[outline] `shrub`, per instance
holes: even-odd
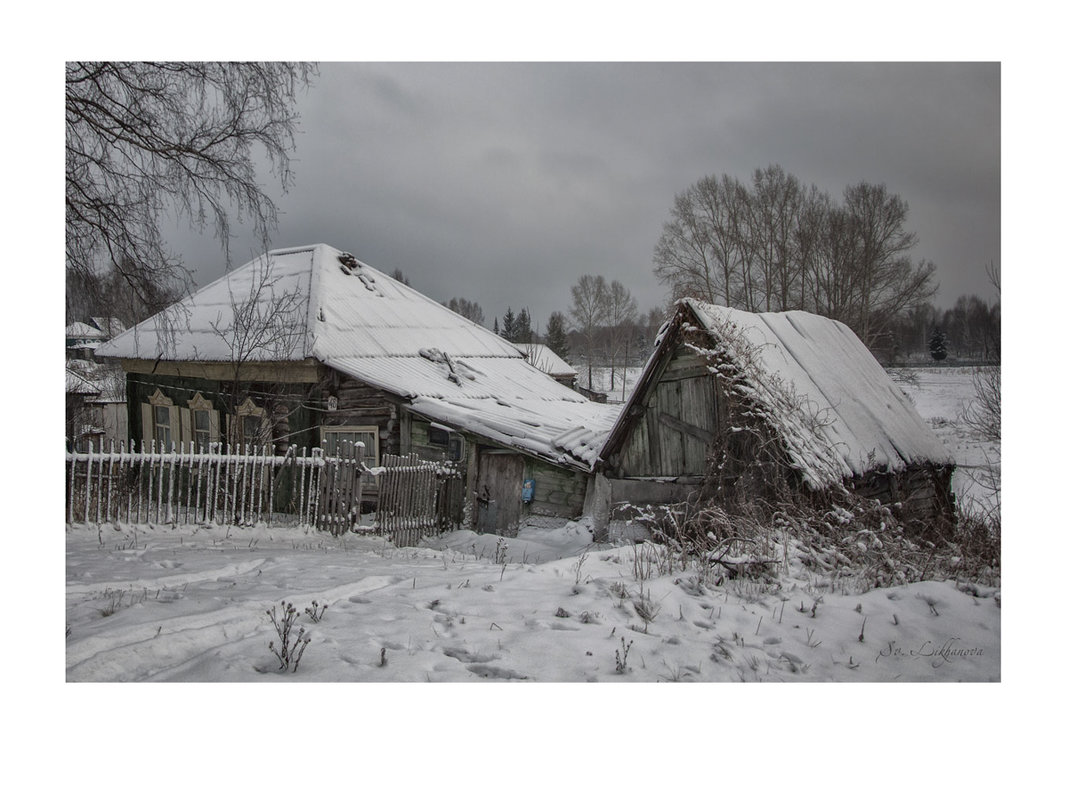
[[[305,649],[310,642],[310,636],[306,634],[304,628],[300,627],[295,637],[291,640],[293,625],[300,614],[291,603],[282,601],[282,617],[279,619],[277,608],[273,607],[266,612],[274,627],[281,644],[276,648],[274,641],[269,641],[269,649],[278,659],[280,664],[279,671],[288,672],[291,666],[295,674]]]

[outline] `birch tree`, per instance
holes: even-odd
[[[580,333],[585,343],[587,366],[587,387],[592,389],[592,361],[597,330],[603,323],[606,312],[607,296],[608,291],[604,276],[583,275],[571,288],[572,303],[570,309],[570,315],[574,326]]]
[[[290,162],[298,117],[293,107],[298,89],[309,84],[316,71],[313,65],[282,62],[256,63],[67,62],[65,66],[66,266],[68,273],[85,278],[113,265],[129,286],[148,302],[154,288],[189,284],[189,274],[179,256],[172,254],[160,229],[171,214],[202,230],[210,225],[228,260],[231,219],[247,221],[265,244],[278,219],[275,201],[262,185],[255,157],[263,153],[283,192],[293,183]]]

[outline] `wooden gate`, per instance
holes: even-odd
[[[389,538],[399,547],[415,546],[423,536],[436,534],[448,527],[453,521],[448,519],[449,499],[456,494],[455,487],[460,478],[458,473],[442,463],[422,460],[417,455],[401,456],[388,454],[383,456],[375,526],[378,533]]]
[[[338,443],[336,456],[326,457],[321,479],[317,526],[321,530],[329,531],[335,536],[359,529],[361,520],[362,488],[362,477],[365,471],[363,463],[364,442],[343,441]]]

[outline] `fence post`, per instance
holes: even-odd
[[[101,517],[102,511],[103,489],[103,465],[104,461],[103,456],[103,444],[101,444],[101,449],[99,453],[97,475],[97,492],[96,521],[98,524],[102,522]]]
[[[169,474],[168,479],[168,504],[167,508],[168,520],[172,525],[172,528],[177,526],[177,516],[178,506],[175,497],[174,489],[175,483],[176,461],[177,453],[172,440],[172,445]],[[184,441],[181,446],[184,448]]]
[[[70,462],[70,493],[68,503],[68,522],[73,525],[73,511],[75,495],[75,479],[77,459],[74,454],[68,451],[67,456]]]
[[[222,522],[229,522],[229,517],[228,504],[230,493],[230,482],[231,464],[233,453],[233,448],[228,441],[225,448],[226,451],[223,464],[225,475],[222,483],[223,489],[223,499]]]
[[[164,441],[160,439],[159,444],[158,464],[159,470],[159,478],[157,486],[156,517],[156,523],[166,522],[162,519],[163,513],[163,494],[164,472],[164,457],[165,453],[164,449],[165,445]]]
[[[85,486],[86,484],[85,513],[85,522],[87,525],[90,521],[91,478],[92,474],[92,462],[93,446],[92,439],[88,439],[87,462],[87,468]]]
[[[110,515],[112,499],[114,494],[113,489],[114,459],[115,453],[113,440],[109,441],[108,462],[107,487],[105,510],[104,518],[106,522],[111,519]],[[116,507],[116,521],[118,517],[118,511]]]

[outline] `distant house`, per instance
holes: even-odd
[[[842,323],[800,311],[754,314],[684,299],[659,334],[657,345],[605,444],[596,501],[601,517],[620,499],[636,502],[682,501],[700,487],[713,469],[727,473],[722,479],[760,478],[757,462],[777,461],[792,485],[815,492],[842,484],[885,503],[898,503],[907,516],[929,518],[952,514],[952,457],[855,334]],[[765,441],[755,443],[754,427],[759,428]]]
[[[114,364],[102,364],[97,360],[96,351],[112,334],[122,331],[122,324],[116,319],[92,318],[92,323],[76,322],[66,327],[66,363],[65,374],[66,396],[66,436],[69,448],[86,451],[90,443],[98,450],[107,442],[119,443],[126,441],[128,435],[126,411],[125,386],[121,370]]]
[[[570,388],[575,389],[577,375],[577,371],[556,353],[547,346],[542,344],[521,343],[514,346],[526,356],[528,362],[560,383]]]
[[[235,446],[270,444],[278,454],[291,447],[336,451],[341,441],[362,441],[369,466],[378,465],[385,454],[414,454],[456,462],[465,473],[468,524],[483,530],[512,534],[527,514],[573,517],[582,512],[588,480],[617,409],[594,404],[531,365],[514,345],[350,255],[323,244],[268,252],[201,289],[181,304],[136,325],[98,349],[99,354],[123,359],[132,433],[146,442],[159,441],[163,447],[203,447],[223,439]],[[373,501],[376,488],[369,484],[366,495]]]

